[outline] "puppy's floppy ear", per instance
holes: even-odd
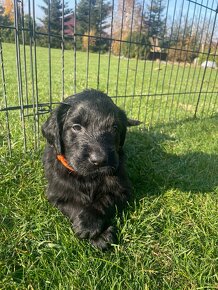
[[[119,145],[121,149],[123,147],[125,140],[127,128],[127,118],[125,112],[123,110],[119,109],[119,119],[121,124],[120,133],[120,145]]]
[[[42,132],[43,136],[47,139],[47,142],[51,145],[55,147],[57,154],[61,154],[62,152],[62,147],[61,134],[63,129],[63,125],[67,112],[69,108],[69,105],[63,104],[61,104],[58,108],[53,111],[51,115],[47,120],[42,126]]]
[[[126,116],[125,112],[123,111],[120,112],[121,119],[123,124],[125,124],[125,127],[124,125],[120,135],[120,146],[121,148],[124,144],[126,135],[126,127],[141,125],[139,124],[143,123],[137,120],[128,119]]]
[[[127,125],[128,127],[135,126],[142,124],[143,123],[138,120],[128,119],[127,120]]]

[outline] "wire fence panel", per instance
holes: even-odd
[[[216,0],[113,0],[109,2],[104,0],[81,0],[68,3],[64,1],[42,0],[40,6],[37,1],[12,0],[10,8],[5,6],[8,1],[0,1],[0,59],[1,67],[0,108],[1,140],[2,145],[7,144],[10,153],[14,147],[20,144],[25,151],[29,148],[39,148],[40,134],[40,125],[55,106],[66,97],[73,94],[89,88],[93,88],[103,91],[113,98],[115,102],[127,112],[128,116],[140,119],[145,127],[161,125],[191,118],[202,118],[216,115],[218,111],[218,22],[217,18],[218,10],[218,4]]]

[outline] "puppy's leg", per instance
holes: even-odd
[[[68,216],[71,222],[76,235],[82,239],[86,238],[91,240],[89,241],[96,247],[102,250],[106,250],[112,244],[117,244],[116,229],[112,225],[112,219],[115,215],[116,210],[116,206],[118,206],[118,209],[121,208],[121,204],[124,205],[126,201],[128,194],[125,192],[118,194],[119,198],[112,195],[107,195],[95,202],[95,203],[84,206],[84,204],[78,204],[74,202],[55,201],[50,199],[50,202],[54,204],[64,215]]]
[[[73,226],[75,231],[80,238],[89,238],[91,243],[96,247],[102,250],[105,250],[109,248],[111,244],[115,244],[117,241],[116,231],[115,227],[114,227],[110,225],[110,221],[107,216],[104,216],[96,212],[96,210],[92,209],[92,213],[91,214],[90,208],[85,211],[81,212],[75,220],[74,219]]]
[[[106,230],[102,232],[99,236],[90,240],[93,246],[102,250],[106,250],[112,245],[110,244],[115,244],[117,243],[117,239],[116,228],[112,226],[109,226]]]
[[[86,206],[74,203],[68,202],[56,202],[55,204],[62,213],[69,218],[72,223],[72,228],[73,226],[74,232],[82,239],[86,239],[84,238],[90,239],[95,238],[101,234],[108,226],[108,222],[106,216],[101,212],[97,209],[92,206]]]
[[[129,190],[125,190],[116,195],[111,194],[105,195],[87,208],[82,210],[76,218],[73,223],[75,231],[81,238],[89,238],[91,243],[96,247],[105,250],[112,244],[116,244],[117,242],[116,228],[112,224],[112,220],[115,215],[116,211],[116,206],[120,211],[125,204],[128,198],[129,194]]]
[[[77,235],[81,238],[87,238],[91,239],[96,237],[101,234],[101,232],[105,230],[107,226],[107,222],[104,215],[96,209],[92,207],[88,207],[82,208],[79,213],[75,216],[74,217],[72,221],[74,230]]]

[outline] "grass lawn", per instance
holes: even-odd
[[[200,120],[190,120],[167,123],[171,116],[174,120],[177,108],[178,117],[183,116],[186,109],[188,114],[192,114],[192,103],[196,101],[195,97],[188,99],[184,96],[173,100],[170,96],[152,100],[148,98],[117,98],[118,104],[126,108],[128,114],[145,121],[145,128],[129,130],[125,146],[128,172],[134,188],[133,200],[127,207],[122,216],[115,220],[120,230],[119,245],[115,245],[111,251],[103,253],[95,249],[86,241],[80,241],[75,237],[68,220],[49,204],[44,196],[46,184],[43,174],[41,156],[44,143],[40,135],[40,145],[37,151],[30,150],[24,155],[23,150],[23,135],[18,112],[10,112],[9,116],[12,142],[12,157],[9,156],[6,144],[6,135],[5,114],[0,112],[0,125],[2,129],[0,133],[0,220],[1,224],[0,247],[0,289],[60,290],[67,289],[147,289],[151,290],[167,289],[171,290],[188,289],[218,289],[218,141],[218,120],[217,116]],[[172,65],[154,71],[151,81],[151,70],[160,64],[148,62],[144,87],[144,92],[151,93],[173,91],[176,82],[176,91],[189,91],[193,84],[191,77],[203,72],[199,69],[178,67],[174,66],[170,89],[168,84],[163,87],[164,71],[166,69],[165,79],[170,80]],[[9,106],[18,105],[17,96],[16,67],[14,45],[4,44],[3,48],[8,102]],[[47,49],[37,48],[39,102],[48,102],[48,82]],[[61,100],[61,67],[60,52],[52,49],[52,93],[54,102]],[[86,53],[77,53],[77,84],[78,92],[86,86]],[[67,50],[65,57],[66,82],[65,95],[73,93],[73,54]],[[109,92],[111,96],[116,96],[117,66],[118,58],[111,58]],[[89,68],[89,86],[96,88],[96,76],[98,55],[91,54]],[[100,89],[107,90],[107,70],[108,56],[101,56]],[[31,150],[34,142],[33,117],[25,117],[26,135],[28,146]],[[127,60],[122,59],[119,83],[119,95],[125,95],[126,73]],[[135,71],[130,69],[126,94],[133,94]],[[136,93],[140,93],[143,74],[143,61],[138,66]],[[209,95],[200,109],[210,110],[208,101],[216,105],[216,99]],[[206,90],[210,79],[216,80],[216,71],[208,71],[204,90]],[[30,100],[32,83],[28,76],[28,92]],[[129,66],[135,69],[136,61],[131,59]],[[48,116],[41,115],[39,124]],[[217,91],[217,83],[214,83],[214,91]],[[153,126],[148,127],[152,118]],[[166,108],[165,120],[163,108]],[[198,84],[197,78],[193,83]],[[142,107],[139,113],[140,102]]]

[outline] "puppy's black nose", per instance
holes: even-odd
[[[99,166],[103,166],[106,165],[107,161],[107,159],[106,155],[102,153],[103,154],[97,153],[92,153],[90,156],[90,161],[93,165],[101,167]]]

